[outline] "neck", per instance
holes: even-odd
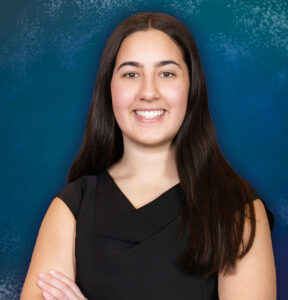
[[[145,183],[154,182],[155,184],[155,180],[160,180],[164,179],[174,181],[179,181],[178,176],[175,157],[175,147],[171,147],[170,144],[164,144],[156,146],[144,145],[136,144],[130,141],[124,141],[124,152],[122,157],[115,165],[115,169],[117,169],[118,176],[123,177],[136,178],[142,182],[147,182]]]

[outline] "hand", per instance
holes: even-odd
[[[73,281],[64,275],[58,272],[54,271],[49,271],[49,275],[45,275],[39,272],[39,279],[37,283],[38,287],[43,290],[42,296],[46,299],[51,300],[59,299],[72,300],[77,300],[82,299],[80,300],[88,299],[84,297],[79,288]]]

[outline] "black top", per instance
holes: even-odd
[[[179,237],[178,233],[180,217],[180,211],[183,201],[184,193],[179,182],[175,185],[147,204],[137,209],[132,204],[123,193],[106,170],[99,174],[92,176],[83,176],[69,184],[56,195],[65,202],[77,220],[76,225],[75,253],[76,259],[76,283],[84,295],[90,300],[97,299],[154,300],[192,300],[217,300],[217,275],[206,278],[183,274],[181,268],[176,262],[185,245],[184,239]]]

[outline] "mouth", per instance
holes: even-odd
[[[145,123],[149,123],[158,121],[163,118],[163,117],[166,113],[166,110],[164,109],[156,109],[142,110],[138,109],[140,110],[133,110],[134,114],[138,120]]]

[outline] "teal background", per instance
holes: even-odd
[[[255,188],[274,214],[276,223],[272,236],[277,270],[278,299],[283,300],[288,298],[287,278],[288,256],[288,191],[287,92],[288,88],[287,37],[288,24],[287,17],[287,0],[236,1],[222,0],[169,1],[59,0],[35,0],[25,1],[0,1],[0,128],[1,132],[0,207],[0,299],[18,299],[42,219],[55,194],[64,186],[69,168],[81,144],[100,57],[107,38],[115,27],[128,16],[142,11],[164,12],[179,18],[191,31],[197,43],[207,80],[210,110],[216,128],[218,141],[224,155],[238,173],[249,181]]]

